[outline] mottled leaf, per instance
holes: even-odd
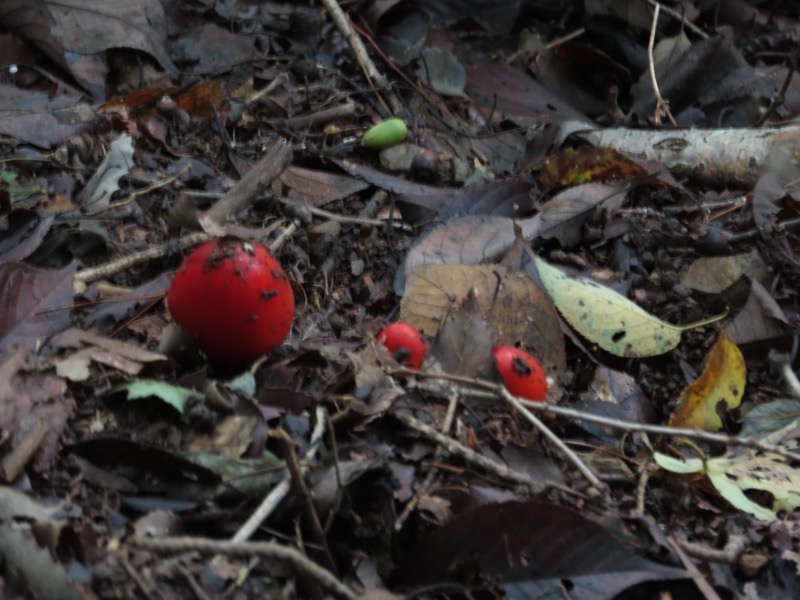
[[[740,405],[746,382],[746,367],[740,350],[723,331],[708,356],[702,373],[699,378],[683,390],[677,402],[677,408],[670,418],[669,425],[676,427],[687,427],[715,431],[723,427],[720,415]]]
[[[607,351],[618,356],[635,357],[655,356],[670,351],[680,343],[682,328],[663,322],[613,290],[588,279],[574,279],[537,257],[536,265],[543,284],[557,308],[569,324],[585,337]]]
[[[787,458],[774,453],[764,453],[754,450],[750,450],[743,454],[737,455],[728,454],[704,461],[699,458],[681,460],[656,452],[654,458],[657,464],[666,470],[681,474],[704,473],[720,494],[724,498],[733,506],[762,520],[773,521],[778,518],[777,511],[791,512],[800,507],[800,471],[792,466]],[[771,507],[766,507],[750,499],[744,492],[749,491],[769,492],[773,500]],[[787,450],[795,450],[796,442],[792,441],[785,445]]]

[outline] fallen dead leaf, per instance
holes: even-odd
[[[741,402],[746,382],[746,368],[741,352],[723,330],[708,356],[703,371],[699,378],[683,390],[677,402],[678,407],[669,420],[669,426],[695,428],[711,431],[719,430],[722,426],[720,415],[738,407]]]

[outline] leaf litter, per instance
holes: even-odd
[[[608,598],[637,593],[678,597],[741,597],[798,596],[785,565],[797,565],[796,467],[797,411],[788,396],[799,395],[792,344],[797,329],[796,178],[798,90],[792,20],[775,3],[737,4],[712,14],[703,6],[659,14],[653,65],[660,91],[681,128],[667,128],[649,66],[650,5],[596,13],[518,3],[367,3],[344,7],[327,0],[319,6],[185,4],[167,9],[150,1],[111,13],[76,3],[33,11],[12,0],[0,10],[6,68],[0,88],[0,268],[4,269],[0,339],[3,401],[1,473],[9,487],[4,558],[3,589],[35,596],[81,596],[375,597],[425,593],[529,597],[558,590],[574,598]],[[292,333],[276,352],[237,368],[215,365],[175,336],[162,296],[184,253],[211,234],[268,242],[286,270],[298,304]],[[521,406],[500,387],[490,355],[496,343],[518,345],[540,358],[559,391],[538,408]],[[423,328],[433,349],[418,372],[405,370],[373,340],[376,333],[399,317]],[[360,143],[371,127],[387,121],[407,142],[379,152]],[[725,540],[747,539],[718,564]],[[43,71],[24,38],[51,61]],[[594,279],[573,278],[550,264],[565,265]],[[726,432],[673,430],[670,422]],[[123,402],[121,388],[141,399]]]

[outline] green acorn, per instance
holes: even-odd
[[[364,135],[362,139],[362,145],[365,147],[378,150],[382,150],[403,142],[406,138],[407,134],[407,127],[403,120],[395,117],[386,120],[370,128]]]

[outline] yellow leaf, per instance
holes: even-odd
[[[715,432],[722,427],[720,412],[725,412],[738,407],[741,401],[746,381],[746,367],[740,350],[722,330],[714,347],[708,355],[703,371],[699,378],[683,390],[677,402],[677,408],[669,420],[669,426],[696,428]]]

